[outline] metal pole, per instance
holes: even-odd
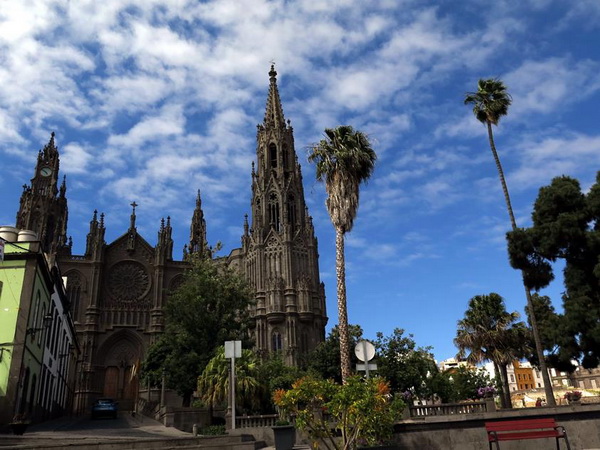
[[[161,391],[160,406],[161,408],[165,406],[165,386],[166,376],[166,372],[163,368],[162,375]]]
[[[366,377],[367,381],[370,377],[369,366],[369,360],[367,356],[367,349],[366,342],[364,339],[361,343],[363,349],[363,353],[365,356],[365,365]]]
[[[230,383],[231,387],[231,391],[232,417],[232,429],[236,429],[236,415],[235,392],[235,357],[231,357],[231,381]]]

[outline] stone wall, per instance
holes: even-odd
[[[567,406],[516,409],[491,413],[462,415],[405,420],[397,424],[395,428],[394,441],[402,450],[416,450],[420,449],[435,450],[480,450],[489,448],[484,423],[488,421],[499,420],[515,420],[531,418],[554,418],[558,425],[565,427],[572,450],[600,449],[600,405]],[[501,442],[501,450],[544,450],[555,447],[555,439],[538,439],[534,440]],[[566,445],[561,438],[560,443],[560,449],[566,449]]]

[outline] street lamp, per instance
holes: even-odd
[[[51,314],[48,314],[43,317],[42,327],[38,328],[27,328],[26,332],[26,336],[27,336],[31,335],[33,338],[38,331],[42,331],[47,328],[51,326],[53,319]]]

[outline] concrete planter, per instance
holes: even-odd
[[[276,450],[292,450],[295,443],[295,427],[292,425],[284,425],[280,426],[273,426],[272,429],[274,434],[275,446]]]
[[[23,422],[20,422],[16,423],[10,423],[10,426],[14,435],[23,435],[29,425],[29,423]]]

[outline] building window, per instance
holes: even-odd
[[[273,168],[277,168],[277,148],[275,144],[271,143],[269,146],[269,154],[270,166]]]
[[[294,196],[291,193],[288,197],[288,212],[288,222],[294,229],[294,226],[296,222],[296,205]]]
[[[282,337],[280,333],[277,330],[272,333],[272,351],[280,351],[283,349],[282,342]]]
[[[67,275],[67,291],[66,293],[69,303],[72,317],[74,321],[78,320],[79,307],[81,295],[82,286],[82,282],[81,275],[77,272],[72,272]]]
[[[269,198],[269,223],[275,230],[280,231],[280,217],[279,206],[276,194],[272,193]]]

